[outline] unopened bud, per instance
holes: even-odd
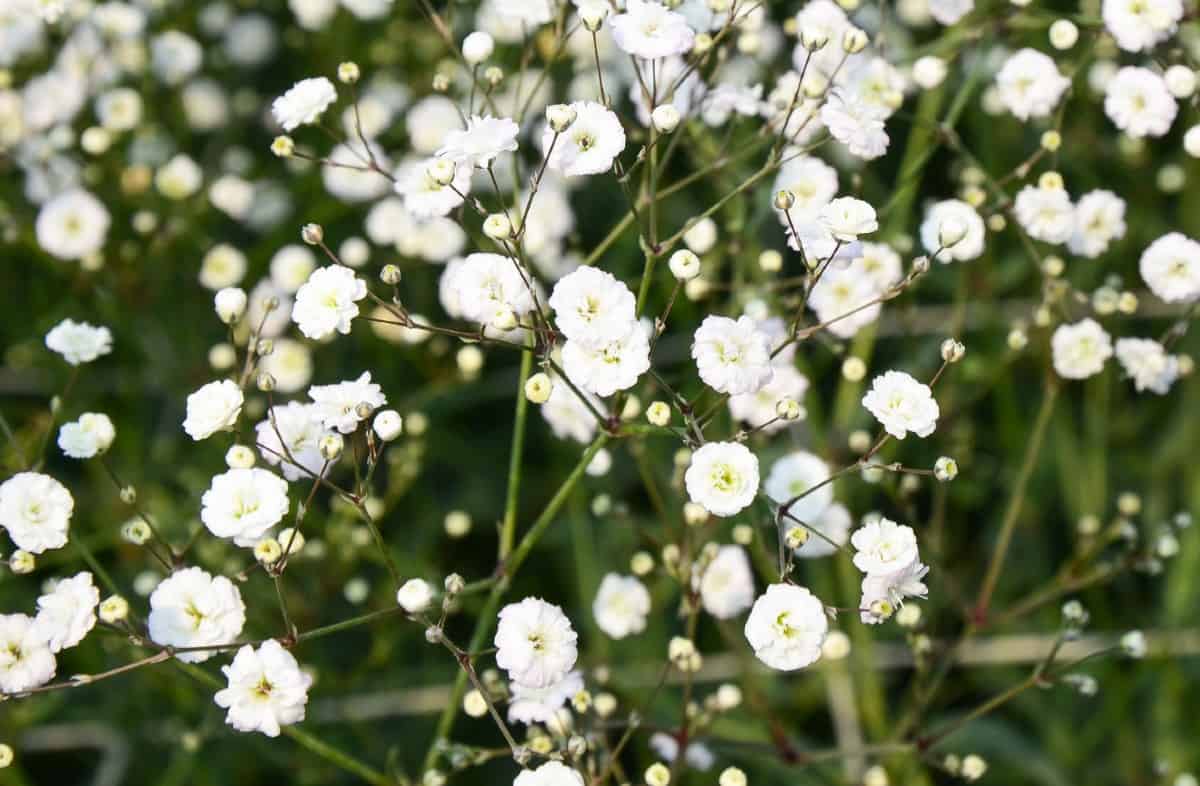
[[[513,236],[513,226],[508,216],[502,213],[493,213],[486,218],[483,223],[483,231],[489,237],[495,240],[507,240]]]
[[[348,61],[340,64],[337,71],[339,81],[345,84],[353,84],[359,81],[361,73],[358,64]]]
[[[344,439],[339,433],[325,434],[318,442],[319,451],[322,457],[327,461],[332,462],[337,460],[341,455],[344,449]]]
[[[302,239],[306,244],[313,245],[318,245],[322,243],[324,238],[324,233],[321,225],[314,223],[307,223],[302,228],[301,235]]]
[[[524,386],[524,394],[529,401],[535,404],[544,404],[549,398],[553,389],[553,382],[547,374],[540,372],[529,377]]]
[[[436,158],[429,165],[426,171],[430,179],[435,183],[442,186],[448,186],[453,182],[457,168],[454,162],[448,159],[442,158]]]
[[[563,104],[554,104],[546,108],[546,119],[551,129],[556,133],[564,133],[575,121],[577,116],[577,112],[575,108],[569,105]]]
[[[865,31],[856,27],[852,27],[844,32],[842,38],[842,47],[844,52],[848,54],[856,54],[864,50],[869,43],[869,39]]]
[[[680,281],[688,281],[699,275],[701,266],[699,257],[693,252],[687,249],[681,249],[674,252],[669,259],[669,268],[673,276]]]
[[[382,268],[380,274],[380,278],[383,283],[389,286],[395,286],[399,284],[402,276],[400,268],[397,265],[388,263]]]
[[[651,118],[654,128],[661,133],[671,133],[677,128],[680,122],[681,118],[679,111],[673,104],[667,103],[656,107],[651,114]]]
[[[961,360],[965,354],[965,346],[960,342],[955,339],[949,338],[942,343],[940,350],[942,359],[948,363],[955,363]]]

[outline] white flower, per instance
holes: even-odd
[[[397,592],[397,602],[408,614],[419,614],[428,608],[433,598],[433,591],[428,582],[418,578],[414,578],[405,582]]]
[[[1076,222],[1073,205],[1069,195],[1064,188],[1038,185],[1026,185],[1017,194],[1013,207],[1017,220],[1030,236],[1047,243],[1060,244],[1067,242],[1073,234]]]
[[[1055,108],[1070,85],[1070,81],[1059,72],[1052,58],[1036,50],[1024,48],[1009,57],[999,71],[996,78],[998,93],[1001,104],[1019,119],[1024,120],[1048,116]]]
[[[519,26],[523,24],[530,27],[534,27],[549,22],[553,18],[554,6],[551,0],[495,0],[495,7],[498,14],[502,17],[511,19]]]
[[[607,272],[591,266],[582,266],[563,277],[555,285],[548,302],[555,314],[555,320],[560,332],[570,340],[591,344],[596,344],[624,336],[635,322],[635,297],[626,285]]]
[[[1179,363],[1177,357],[1167,354],[1162,344],[1151,339],[1131,338],[1122,338],[1117,340],[1115,347],[1115,355],[1124,370],[1135,383],[1135,387],[1139,392],[1148,390],[1161,395],[1166,393],[1179,375]]]
[[[34,554],[40,554],[48,549],[58,549],[67,543],[70,521],[74,508],[74,501],[69,491],[51,476],[33,472],[20,472],[0,483],[0,523],[17,547]]]
[[[835,239],[844,242],[853,242],[861,235],[873,233],[879,228],[874,208],[866,202],[852,197],[840,197],[833,200],[822,208],[819,213],[819,220]]]
[[[552,722],[565,703],[585,688],[581,672],[576,670],[569,673],[556,683],[544,688],[534,688],[518,682],[511,683],[508,716],[509,722],[519,722],[528,724]]]
[[[1094,375],[1102,371],[1104,364],[1114,354],[1110,335],[1092,318],[1086,318],[1076,323],[1059,325],[1051,338],[1053,363],[1055,370],[1061,377],[1069,379],[1083,379]]]
[[[764,485],[765,494],[778,504],[783,505],[794,498],[805,495],[792,504],[788,511],[788,519],[783,523],[786,531],[795,521],[814,525],[833,501],[833,484],[824,482],[831,476],[827,463],[815,454],[805,451],[796,451],[781,458],[773,464]]]
[[[542,415],[549,424],[555,436],[561,439],[571,439],[583,444],[590,442],[594,436],[598,425],[595,417],[578,395],[559,379],[555,378],[549,399],[540,408]],[[593,394],[583,391],[583,395],[599,411],[603,408],[601,402]]]
[[[1090,258],[1094,258],[1105,252],[1112,241],[1122,238],[1126,232],[1125,215],[1126,208],[1125,201],[1111,191],[1100,189],[1096,189],[1083,195],[1076,205],[1074,213],[1075,225],[1067,246],[1073,253]]]
[[[534,769],[522,770],[513,781],[513,786],[583,786],[585,780],[577,771],[558,761],[548,761]]]
[[[786,211],[777,211],[780,222],[786,225],[788,216],[794,221],[799,221],[801,216],[808,218],[815,215],[836,196],[838,187],[838,176],[836,170],[820,159],[807,155],[797,155],[793,157],[785,151],[784,163],[775,179],[773,186],[773,194],[783,190],[789,191],[794,199],[792,206]]]
[[[931,255],[942,247],[940,236],[943,225],[950,221],[956,221],[965,231],[963,237],[956,243],[939,251],[937,259],[945,264],[951,261],[968,261],[979,257],[983,252],[986,240],[986,232],[983,220],[977,211],[967,203],[956,199],[939,201],[930,207],[920,228],[920,237],[923,246]]]
[[[230,665],[221,668],[228,681],[228,687],[217,692],[213,698],[218,706],[228,709],[226,723],[238,731],[247,732],[259,731],[269,737],[278,737],[282,725],[290,725],[303,720],[312,676],[302,670],[294,656],[273,639],[264,642],[256,649],[252,645],[241,646]]]
[[[929,0],[929,14],[939,23],[946,26],[954,25],[974,9],[974,0]]]
[[[367,286],[350,268],[335,264],[315,270],[297,293],[291,316],[303,334],[312,339],[322,339],[334,333],[349,334],[351,330],[351,321],[360,313],[356,302],[367,296]]]
[[[470,193],[472,167],[463,165],[454,165],[452,178],[448,183],[440,182],[431,175],[429,168],[441,159],[431,158],[410,163],[402,167],[396,177],[395,191],[404,197],[404,207],[415,217],[423,219],[445,216],[464,202],[463,197]]]
[[[883,516],[855,530],[851,537],[851,543],[855,550],[854,563],[859,570],[869,575],[889,575],[897,573],[918,559],[918,547],[915,533],[910,527],[901,525]]]
[[[876,109],[853,97],[849,97],[835,90],[828,97],[820,110],[820,119],[833,137],[844,146],[855,157],[867,160],[878,158],[886,153],[890,140]],[[828,45],[826,49],[837,48]]]
[[[750,450],[740,443],[726,442],[710,442],[695,450],[685,474],[685,482],[690,500],[700,505],[711,514],[724,517],[732,516],[749,506],[753,501],[759,487],[759,473],[758,460]]]
[[[513,681],[532,688],[546,688],[563,679],[574,666],[577,658],[577,635],[568,619],[559,607],[534,596],[506,606],[499,612],[499,621],[494,640],[497,665],[506,671]]]
[[[319,447],[320,439],[331,432],[323,426],[315,405],[293,401],[283,405],[277,405],[271,408],[266,419],[256,424],[256,443],[264,459],[273,466],[280,466],[285,478],[289,481],[313,478],[320,473],[325,463]]]
[[[442,147],[435,153],[439,157],[446,158],[464,166],[486,169],[500,153],[516,151],[518,147],[517,138],[519,127],[512,119],[473,115],[468,121],[465,129],[454,129],[447,135]]]
[[[209,488],[202,496],[201,519],[208,530],[218,537],[233,539],[237,546],[251,547],[264,537],[288,512],[290,505],[287,482],[268,470],[256,468],[234,469],[213,477]]]
[[[1146,248],[1139,259],[1139,271],[1150,290],[1160,299],[1168,303],[1191,302],[1200,297],[1200,243],[1178,232],[1171,232],[1157,239]]]
[[[802,400],[809,386],[808,379],[789,363],[775,365],[772,380],[755,392],[732,395],[729,400],[729,407],[731,415],[734,419],[751,425],[766,433],[773,433],[786,428],[789,424],[787,420],[777,419],[777,406],[782,399],[790,399],[798,402]]]
[[[1146,68],[1126,66],[1121,68],[1107,84],[1104,105],[1105,113],[1119,129],[1134,138],[1163,136],[1169,130],[1178,110],[1176,100],[1171,94],[1162,76]]]
[[[773,375],[768,340],[751,318],[744,316],[736,320],[710,314],[695,332],[691,353],[696,362],[701,379],[714,390],[732,395],[755,392],[771,381]]]
[[[904,439],[910,431],[920,437],[926,437],[934,431],[939,414],[939,408],[930,388],[906,373],[892,370],[873,379],[871,390],[862,398],[862,403],[881,424],[887,432],[898,439]]]
[[[309,390],[309,395],[315,406],[315,415],[326,429],[335,429],[343,434],[349,434],[355,431],[359,422],[387,403],[380,385],[371,382],[371,372],[363,372],[356,380],[321,386],[312,386]],[[366,404],[368,411],[365,415],[359,412],[359,404]]]
[[[821,647],[828,629],[828,622],[823,605],[808,589],[790,584],[775,584],[768,587],[765,593],[756,600],[744,628],[744,633],[759,660],[774,669],[788,671],[804,668],[818,660],[821,655]]]
[[[865,271],[864,258],[859,258],[848,263],[837,262],[826,266],[823,273],[811,290],[808,305],[816,312],[818,319],[830,333],[841,338],[851,338],[863,327],[874,322],[882,311],[882,304],[877,301],[882,291],[875,279]]]
[[[210,249],[203,258],[198,279],[202,286],[214,291],[237,285],[245,276],[248,264],[246,256],[241,250],[225,243],[221,243]]]
[[[260,370],[270,374],[275,380],[275,389],[278,393],[289,394],[297,392],[308,386],[313,376],[313,363],[312,352],[305,342],[284,338],[275,339],[272,353],[259,361]]]
[[[216,432],[232,428],[239,418],[244,400],[242,391],[237,384],[229,380],[220,380],[206,384],[188,396],[186,417],[183,423],[183,428],[193,440],[199,441],[207,438]]]
[[[659,3],[645,0],[627,0],[625,12],[613,17],[610,21],[613,39],[619,48],[634,56],[649,60],[683,54],[691,50],[695,35],[684,16],[669,10]]]
[[[519,316],[529,313],[534,306],[530,289],[515,261],[508,257],[492,253],[474,253],[469,255],[456,267],[448,284],[456,300],[459,314],[465,319],[488,326],[503,315],[510,313]]]
[[[65,319],[47,333],[45,343],[49,349],[61,355],[72,367],[91,362],[102,356],[110,353],[112,348],[112,335],[107,327],[97,327],[85,322],[77,323],[70,319]]]
[[[115,439],[115,429],[110,418],[104,413],[84,413],[77,420],[63,424],[59,431],[58,445],[64,454],[72,458],[81,459],[91,458],[106,451]]]
[[[806,526],[815,533],[796,552],[797,556],[804,558],[817,558],[834,554],[838,548],[848,542],[853,521],[849,511],[843,504],[833,502],[814,521],[806,522]]]
[[[651,597],[643,584],[635,577],[608,573],[603,579],[597,592],[593,605],[593,612],[598,628],[613,639],[621,639],[633,634],[642,632],[646,626],[646,620],[651,608]]]
[[[41,629],[32,617],[22,614],[0,614],[0,693],[15,693],[32,689],[50,681],[56,673],[56,660]]]
[[[723,545],[698,579],[698,587],[703,608],[716,619],[731,619],[750,607],[754,600],[755,592],[753,572],[745,549],[736,545]]]
[[[612,111],[593,101],[576,101],[569,106],[576,112],[576,119],[555,141],[555,132],[547,125],[543,132],[542,141],[543,151],[550,150],[547,167],[568,177],[604,173],[612,167],[614,159],[624,150],[626,139],[620,120]]]
[[[1184,8],[1181,0],[1102,0],[1102,14],[1105,27],[1122,49],[1133,52],[1147,50],[1175,34],[1178,22],[1183,18]]]
[[[83,571],[70,578],[57,581],[50,592],[39,597],[37,602],[38,610],[36,623],[46,638],[48,647],[55,653],[77,645],[96,624],[95,610],[100,601],[99,590],[94,586],[92,573]]]
[[[150,613],[147,621],[150,638],[159,645],[179,647],[198,647],[235,642],[241,633],[245,622],[245,607],[237,587],[228,579],[223,576],[214,577],[200,568],[192,567],[175,572],[157,585],[149,597]],[[193,663],[203,662],[217,653],[213,650],[196,650],[177,653],[176,657],[181,661]]]
[[[35,227],[38,245],[49,254],[63,260],[76,260],[99,252],[104,245],[111,221],[109,212],[96,197],[84,190],[74,189],[60,194],[46,202],[39,211]]]
[[[650,369],[650,349],[646,329],[638,322],[630,322],[623,335],[600,342],[583,342],[569,339],[562,348],[563,370],[569,378],[585,390],[600,396],[609,396],[619,390],[624,390],[633,386],[642,373]]]
[[[166,198],[173,201],[179,201],[189,198],[198,192],[203,184],[204,173],[198,164],[190,157],[184,154],[177,154],[156,171],[154,179],[155,187]],[[223,285],[209,287],[215,289]]]
[[[887,615],[876,615],[875,603],[882,601],[893,611],[903,605],[903,600],[907,597],[926,597],[928,589],[922,580],[930,569],[915,558],[911,563],[892,573],[870,573],[864,576],[861,587],[862,595],[859,608],[861,621],[867,624],[877,624],[883,622]]]
[[[324,77],[302,79],[272,103],[271,110],[276,122],[286,131],[292,131],[300,126],[315,123],[329,106],[337,100],[337,92],[332,82]]]

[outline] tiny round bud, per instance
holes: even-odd
[[[121,533],[123,539],[134,545],[143,545],[150,539],[152,532],[150,528],[146,522],[139,518],[128,521],[122,528]]]
[[[1136,294],[1129,291],[1120,293],[1117,303],[1117,308],[1122,314],[1131,315],[1137,312],[1139,302]]]
[[[632,573],[637,576],[646,576],[654,570],[655,564],[653,556],[645,551],[638,551],[632,557],[630,563],[630,568]]]
[[[275,344],[273,339],[267,338],[262,338],[257,343],[255,347],[255,353],[260,357],[266,357],[271,355],[274,351]]]
[[[495,87],[499,85],[503,81],[504,75],[503,69],[498,66],[493,65],[484,70],[484,79],[490,86]]]
[[[448,159],[442,158],[435,158],[429,165],[426,172],[430,179],[435,183],[442,186],[447,186],[452,183],[456,174],[457,168],[454,162]]]
[[[618,706],[618,700],[612,693],[600,693],[595,697],[594,706],[597,716],[604,718],[611,716],[616,710]]]
[[[389,442],[399,437],[403,429],[403,421],[399,413],[391,409],[386,409],[376,414],[373,421],[373,429],[382,441]]]
[[[744,771],[736,767],[731,766],[723,770],[720,774],[718,780],[718,786],[747,786],[748,781]]]
[[[898,625],[907,629],[914,629],[920,624],[922,613],[920,605],[916,603],[908,603],[902,607],[897,613],[895,618]]]
[[[116,624],[126,619],[129,612],[129,605],[125,598],[119,595],[111,595],[103,600],[100,604],[98,610],[98,615],[101,620],[108,624]]]
[[[1049,39],[1052,46],[1057,50],[1064,51],[1073,47],[1079,39],[1079,31],[1077,26],[1071,21],[1067,19],[1059,19],[1052,23],[1049,29]]]
[[[869,450],[872,442],[872,437],[870,433],[863,429],[859,429],[852,432],[848,438],[848,446],[850,450],[856,453],[864,453]]]
[[[960,342],[955,339],[950,338],[943,341],[940,350],[942,359],[948,363],[955,363],[961,360],[965,354],[965,346]]]
[[[1025,348],[1028,343],[1028,338],[1026,332],[1020,328],[1014,328],[1009,333],[1007,337],[1006,342],[1009,348],[1014,351],[1019,351]]]
[[[1041,147],[1049,152],[1055,152],[1060,149],[1062,142],[1061,134],[1055,130],[1048,130],[1042,134],[1040,141]]]
[[[983,758],[975,754],[970,754],[963,758],[960,769],[960,773],[964,780],[971,782],[978,780],[984,775],[987,769],[987,763]]]
[[[220,320],[227,325],[233,325],[241,319],[246,310],[248,299],[244,290],[236,287],[227,287],[218,291],[214,298],[214,304],[215,310]]]
[[[553,104],[546,108],[546,116],[547,122],[551,129],[556,133],[564,133],[575,121],[577,116],[577,112],[575,108],[569,105],[563,104]]]
[[[952,480],[958,475],[958,466],[956,462],[953,458],[942,456],[937,459],[934,466],[934,475],[937,480],[943,482],[947,482]]]
[[[255,544],[253,551],[255,559],[261,564],[266,565],[273,565],[279,560],[283,552],[281,545],[274,537],[267,537]]]
[[[794,551],[800,549],[809,540],[810,534],[807,528],[800,526],[792,526],[785,534],[785,545],[790,549]]]
[[[671,133],[677,128],[681,120],[680,114],[678,110],[673,104],[668,103],[657,106],[651,114],[651,118],[654,128],[660,133]]]
[[[232,469],[247,469],[253,466],[256,459],[254,451],[245,445],[235,444],[229,448],[225,456],[226,463]]]
[[[339,81],[345,84],[354,84],[359,81],[361,74],[359,66],[353,61],[342,62],[338,67],[337,74]]]
[[[705,32],[701,32],[695,36],[693,44],[692,52],[697,55],[703,55],[709,51],[714,44],[714,40],[711,34]]]
[[[920,87],[926,90],[931,90],[937,87],[944,81],[948,71],[946,60],[933,55],[927,55],[919,58],[913,63],[912,71],[913,81]]]
[[[463,511],[457,510],[446,514],[443,524],[445,531],[450,538],[460,538],[466,536],[470,531],[472,527],[472,520],[469,514]]]
[[[1052,171],[1048,171],[1039,176],[1038,183],[1039,188],[1050,190],[1059,190],[1065,187],[1064,181],[1060,173]]]
[[[684,518],[686,523],[691,526],[698,526],[709,520],[709,513],[703,506],[693,502],[684,503],[683,510]]]
[[[585,7],[580,9],[579,14],[581,20],[584,26],[589,32],[594,33],[599,31],[608,12],[607,6],[589,4]]]
[[[681,249],[674,252],[669,259],[669,268],[673,276],[680,281],[689,281],[699,275],[701,265],[699,257],[693,252],[687,249]]]
[[[407,580],[397,592],[397,602],[408,614],[419,614],[429,607],[433,596],[432,587],[425,581],[418,578]]]
[[[331,433],[321,437],[318,443],[319,452],[326,461],[331,462],[336,461],[341,455],[344,449],[344,439],[339,433]]]
[[[456,595],[462,592],[466,584],[465,580],[459,573],[451,573],[444,578],[444,586],[445,592],[449,595]]]
[[[14,574],[23,575],[30,573],[36,568],[36,561],[35,557],[31,552],[19,549],[15,551],[10,555],[9,562],[10,569]]]
[[[469,717],[476,718],[480,718],[488,713],[488,708],[487,703],[483,695],[477,690],[471,690],[463,697],[463,710]]]
[[[461,348],[456,354],[456,363],[463,376],[468,379],[472,379],[477,376],[483,365],[484,361],[484,356],[482,351],[476,346],[467,346]]]
[[[828,30],[822,27],[814,26],[807,26],[800,29],[800,42],[803,47],[811,53],[818,51],[827,45],[829,38],[829,34]]]
[[[774,249],[769,249],[763,251],[759,256],[758,263],[761,270],[768,273],[774,273],[780,271],[783,265],[783,257],[781,253]]]
[[[929,257],[922,255],[915,258],[912,263],[912,270],[915,275],[922,275],[928,272],[930,265]]]
[[[268,372],[264,371],[258,374],[256,378],[256,385],[259,390],[263,392],[270,392],[274,390],[276,386],[276,380],[274,376]]]
[[[13,749],[8,744],[0,743],[0,770],[10,766],[14,760],[15,756]]]
[[[502,213],[493,213],[486,218],[483,223],[483,231],[488,237],[498,241],[503,240],[507,240],[513,236],[513,226],[508,216]]]
[[[1200,123],[1189,128],[1185,133],[1183,139],[1183,148],[1188,155],[1194,158],[1200,158]]]
[[[548,400],[553,390],[553,383],[550,377],[546,373],[539,372],[529,377],[526,382],[524,388],[524,394],[529,401],[535,404],[543,404]]]
[[[271,145],[271,152],[276,156],[280,158],[287,158],[293,156],[295,149],[295,145],[294,141],[290,136],[284,135],[276,136]]]
[[[775,408],[776,415],[781,419],[787,421],[794,421],[800,419],[804,413],[804,409],[796,400],[786,396],[778,401]]]
[[[657,762],[649,767],[644,774],[644,780],[647,786],[667,786],[670,782],[671,776],[669,768],[661,762]]]
[[[306,539],[298,529],[292,528],[283,528],[278,534],[277,538],[282,550],[289,554],[296,554],[302,551],[306,543]]]
[[[313,245],[318,245],[322,243],[324,239],[323,227],[319,224],[313,223],[308,223],[303,226],[301,232],[301,238],[306,244]]]
[[[398,265],[388,263],[382,268],[380,274],[380,278],[383,283],[390,286],[395,286],[400,283],[402,275]]]
[[[137,498],[136,488],[131,485],[126,485],[119,491],[120,498],[126,505],[133,505]]]
[[[447,74],[439,72],[434,75],[431,84],[432,89],[436,92],[440,93],[444,93],[449,89],[451,82],[449,77]]]
[[[653,425],[661,427],[665,427],[669,424],[671,416],[671,411],[669,406],[666,402],[660,401],[654,401],[648,407],[646,411],[647,420]]]
[[[843,376],[847,381],[856,383],[860,381],[865,377],[867,370],[866,364],[859,356],[850,356],[845,359],[842,364],[841,372]]]
[[[783,211],[791,210],[796,200],[795,194],[791,191],[787,189],[780,189],[774,196],[773,202],[776,209]]]
[[[1196,91],[1197,79],[1195,71],[1184,65],[1173,65],[1164,72],[1164,80],[1169,91],[1173,96],[1179,99],[1187,99]]]
[[[485,31],[474,31],[464,38],[462,44],[462,54],[467,63],[472,66],[476,66],[489,58],[494,53],[495,43],[493,37]]]
[[[890,600],[884,599],[877,599],[870,604],[869,611],[872,616],[885,620],[891,617],[895,610],[895,606]]]
[[[856,54],[864,50],[869,43],[869,39],[865,31],[856,27],[851,27],[844,32],[842,38],[842,47],[844,52],[848,54]]]

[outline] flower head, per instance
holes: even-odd
[[[199,441],[207,438],[217,432],[232,428],[239,418],[244,401],[242,390],[232,380],[220,380],[206,384],[188,396],[186,417],[183,423],[183,428],[193,440]]]
[[[56,581],[51,591],[39,597],[37,602],[38,608],[36,623],[41,630],[51,651],[55,653],[78,644],[94,626],[97,618],[95,612],[100,600],[98,588],[94,587],[92,573],[84,571],[72,577]]]
[[[55,675],[57,663],[43,630],[33,618],[23,614],[0,614],[0,693],[15,693],[32,689],[48,682]]]
[[[33,472],[20,472],[0,483],[0,527],[4,528],[18,548],[36,554],[61,547],[67,543],[70,521],[74,508],[74,501],[69,491],[51,476]]]
[[[241,633],[245,620],[245,607],[237,587],[228,579],[223,576],[214,577],[200,568],[193,567],[177,571],[159,583],[150,596],[150,613],[147,621],[150,638],[159,645],[179,647],[202,647],[206,645],[225,644],[236,640]],[[212,657],[217,651],[204,649],[177,653],[176,657],[183,662],[200,663]]]
[[[757,658],[772,669],[790,671],[806,667],[821,657],[821,647],[828,629],[828,621],[823,604],[806,588],[788,584],[775,584],[768,587],[765,593],[756,600],[744,627],[744,633]]]
[[[239,649],[230,665],[221,668],[228,681],[228,686],[214,694],[215,704],[228,710],[226,722],[238,731],[247,732],[259,731],[269,737],[277,737],[282,726],[296,723],[304,719],[309,688],[313,678],[301,669],[295,657],[274,639],[263,642],[257,649],[248,644]]]
[[[543,150],[548,152],[548,167],[568,177],[604,173],[612,167],[614,159],[624,150],[626,139],[623,128],[617,116],[603,105],[593,101],[579,101],[569,105],[576,111],[576,120],[563,132],[557,135],[548,125],[543,132],[542,143]]]
[[[1108,359],[1112,357],[1113,349],[1110,335],[1092,318],[1086,318],[1075,323],[1060,325],[1055,331],[1051,340],[1053,364],[1056,371],[1061,377],[1068,379],[1083,379],[1099,373]]]
[[[351,330],[351,321],[360,314],[357,302],[367,296],[367,285],[349,268],[342,265],[334,264],[314,270],[304,285],[299,288],[292,311],[292,319],[304,335],[313,339],[322,339],[334,333],[349,334]]]
[[[112,335],[107,327],[97,327],[84,322],[77,323],[69,319],[65,319],[48,332],[45,338],[45,343],[48,348],[59,354],[72,366],[88,363],[111,352],[112,344]]]
[[[290,506],[287,482],[268,470],[256,468],[230,470],[213,478],[210,487],[202,496],[201,519],[208,530],[218,537],[232,538],[238,546],[250,547],[263,538],[287,513]]]
[[[597,592],[593,605],[593,611],[598,627],[606,634],[615,639],[621,639],[644,630],[646,625],[646,619],[651,607],[651,597],[643,584],[635,577],[608,573],[603,579]]]
[[[628,0],[624,12],[613,17],[611,23],[613,39],[619,48],[632,55],[648,60],[683,54],[691,50],[696,36],[685,17],[668,9],[660,3],[647,0]]]
[[[709,442],[697,449],[692,455],[690,464],[685,474],[685,482],[690,500],[700,505],[711,514],[725,517],[734,515],[749,506],[757,493],[759,485],[759,471],[758,460],[750,450],[740,443],[728,442]]]
[[[512,152],[518,149],[517,136],[520,128],[512,119],[473,115],[469,118],[465,129],[455,129],[448,133],[442,147],[437,151],[436,155],[467,167],[486,169],[496,157],[505,152]]]
[[[336,90],[332,82],[323,76],[301,80],[272,103],[272,113],[277,123],[286,131],[292,131],[300,126],[315,123],[329,106],[337,100]]]
[[[71,458],[82,459],[90,458],[105,452],[111,445],[115,438],[115,429],[110,418],[102,413],[84,413],[77,420],[63,424],[59,431],[58,444],[63,453]]]
[[[892,370],[873,379],[871,390],[864,395],[862,403],[881,424],[887,432],[898,439],[904,439],[910,431],[920,437],[927,437],[934,431],[939,415],[939,408],[930,388],[906,373]]]
[[[743,316],[736,320],[710,314],[695,332],[692,348],[692,356],[696,361],[701,379],[714,390],[732,395],[755,392],[771,381],[774,373],[767,338],[751,317]]]
[[[504,607],[500,612],[494,643],[497,648],[496,661],[498,666],[506,671],[513,681],[532,688],[546,688],[564,678],[574,666],[577,658],[577,635],[568,619],[559,607],[534,596]]]

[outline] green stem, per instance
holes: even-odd
[[[525,385],[530,376],[532,368],[533,353],[531,348],[525,350],[522,354],[516,397],[515,420],[510,455],[505,512],[502,525],[499,548],[499,559],[502,563],[508,556],[514,543],[522,464],[523,449],[525,437],[528,402],[524,392]]]

